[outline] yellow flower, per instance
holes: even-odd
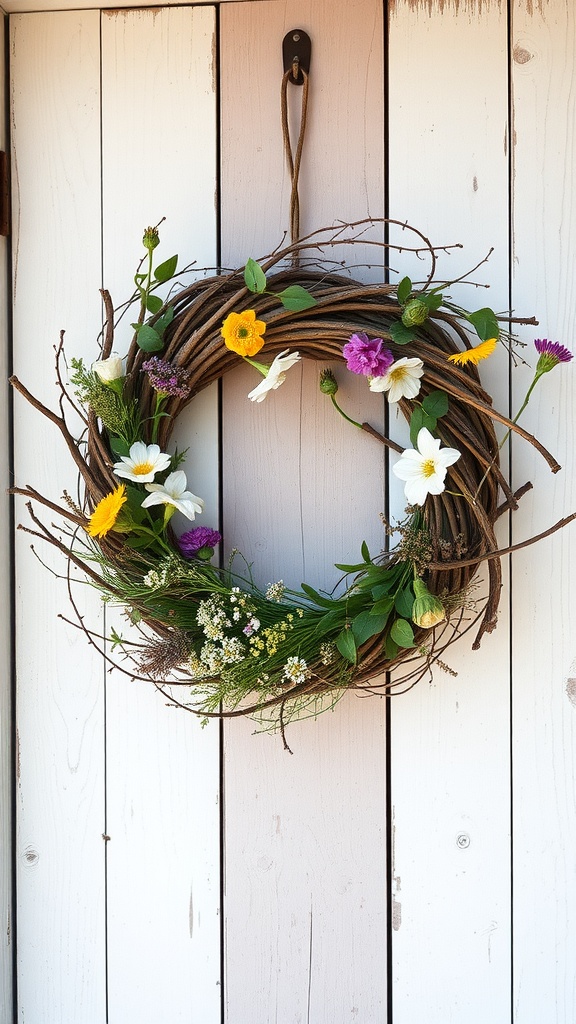
[[[495,350],[497,343],[497,338],[492,338],[484,341],[472,348],[449,356],[447,360],[457,364],[463,365],[470,363],[477,365],[479,361],[489,357]]]
[[[247,310],[242,313],[230,313],[223,322],[221,333],[226,346],[233,351],[242,356],[254,357],[260,350],[265,342],[262,336],[267,328],[265,322],[256,319],[255,310]]]
[[[127,500],[125,485],[121,484],[111,493],[105,496],[98,504],[90,517],[89,523],[87,531],[91,537],[103,537],[114,527],[116,520],[122,506]]]

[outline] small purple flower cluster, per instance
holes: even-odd
[[[142,364],[142,370],[147,373],[151,386],[159,393],[166,396],[186,398],[190,392],[190,387],[188,383],[189,373],[181,367],[173,365],[169,361],[153,356]]]
[[[191,558],[198,556],[199,552],[206,550],[207,557],[211,557],[214,548],[221,541],[221,533],[210,528],[201,526],[193,529],[181,535],[178,540],[179,548],[184,557]]]
[[[343,355],[346,360],[348,370],[354,373],[375,377],[385,376],[394,361],[392,353],[384,347],[384,342],[381,338],[369,339],[366,333],[361,332],[351,336],[349,342],[343,346]]]

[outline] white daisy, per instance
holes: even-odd
[[[197,513],[202,513],[204,506],[204,501],[188,490],[186,476],[182,470],[178,470],[169,474],[163,485],[146,483],[146,490],[150,492],[149,496],[142,501],[142,507],[146,508],[154,505],[161,504],[172,506],[192,521]]]
[[[262,402],[270,390],[278,388],[285,380],[286,371],[301,358],[298,352],[292,353],[286,350],[277,355],[268,369],[267,374],[257,387],[252,390],[248,396],[252,401]]]
[[[137,441],[130,447],[129,456],[122,456],[120,461],[114,464],[113,468],[115,475],[139,483],[148,483],[152,481],[156,473],[166,470],[170,466],[171,458],[168,454],[160,452],[160,447],[156,444],[147,445],[143,442]]]
[[[417,449],[408,449],[403,452],[399,460],[393,467],[394,474],[405,483],[404,493],[409,504],[423,505],[428,494],[439,494],[444,491],[447,468],[458,460],[461,454],[458,450],[447,447],[442,449],[440,440],[433,437],[429,430],[424,427],[419,430],[417,441]]]
[[[374,392],[388,392],[388,401],[394,403],[403,398],[414,399],[420,391],[421,384],[420,380],[424,372],[424,365],[421,359],[403,357],[392,364],[385,375],[372,378],[369,385],[370,390]]]

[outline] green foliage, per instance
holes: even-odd
[[[481,309],[467,314],[466,318],[473,326],[477,334],[481,341],[498,338],[500,330],[496,315],[492,309],[486,307]]]

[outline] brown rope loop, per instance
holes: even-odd
[[[299,237],[300,229],[300,210],[298,186],[302,153],[307,121],[309,78],[308,74],[300,67],[303,79],[300,130],[295,151],[293,151],[288,120],[288,83],[294,73],[294,66],[283,75],[281,93],[281,107],[282,129],[285,151],[291,178],[290,215],[290,240],[293,245]],[[298,257],[296,252],[293,257],[293,263],[297,265]]]

